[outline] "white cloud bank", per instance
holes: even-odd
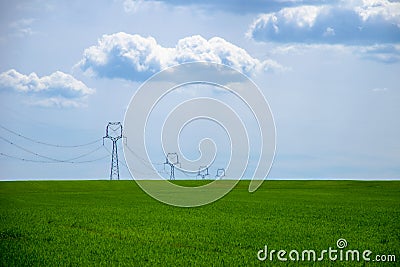
[[[76,65],[82,70],[86,72],[99,77],[114,78],[121,78],[129,80],[141,81],[147,79],[153,74],[167,67],[187,62],[200,61],[205,61],[225,64],[249,75],[262,71],[284,69],[279,64],[272,60],[267,60],[261,61],[251,56],[243,49],[230,43],[219,37],[214,37],[208,40],[198,35],[184,38],[178,41],[177,45],[171,48],[160,46],[153,37],[143,37],[137,34],[133,35],[122,32],[109,35],[103,35],[96,45],[85,49],[82,60]]]
[[[357,0],[353,1],[341,1],[335,4],[328,5],[314,6],[305,5],[291,8],[284,8],[277,12],[268,13],[259,15],[250,26],[248,31],[247,36],[257,41],[278,43],[319,44],[354,46],[361,47],[359,53],[362,57],[388,63],[398,62],[400,55],[400,50],[398,45],[400,42],[400,2],[396,2],[387,0]]]
[[[285,8],[277,12],[260,15],[249,28],[248,34],[256,40],[263,41],[284,42],[353,44],[354,45],[362,44],[393,43],[400,41],[400,3],[383,0],[368,1],[364,0],[358,5],[354,3],[359,1],[351,1],[346,5],[342,4],[334,6],[302,6],[291,8]]]
[[[93,89],[89,88],[82,82],[76,79],[72,76],[59,71],[54,72],[48,76],[38,77],[36,73],[32,73],[28,75],[24,75],[13,69],[0,73],[0,89],[4,90],[8,90],[10,89],[18,92],[27,94],[34,97],[36,99],[31,103],[43,106],[57,106],[62,107],[75,106],[79,106],[83,103],[81,101],[89,95],[94,93]]]

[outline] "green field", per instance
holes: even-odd
[[[37,181],[33,182],[0,182],[0,266],[11,266],[120,265],[137,266],[148,265],[171,266],[252,266],[256,265],[357,266],[400,266],[400,182],[312,181],[266,181],[259,190],[251,194],[247,192],[248,181],[243,181],[229,194],[215,203],[196,208],[177,208],[160,203],[147,195],[132,181]],[[377,254],[396,256],[396,263],[330,261],[327,257],[323,262],[281,262],[277,260],[261,262],[257,260],[257,252],[266,245],[272,250],[314,250],[319,252],[330,247],[336,248],[336,241],[340,238],[346,238],[348,245],[345,249],[372,250],[371,259]],[[186,181],[181,183],[193,186],[196,181]]]

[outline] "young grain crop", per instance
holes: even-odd
[[[265,246],[276,249],[313,249],[317,251],[336,246],[338,238],[346,238],[349,248],[362,250],[368,249],[377,253],[398,254],[400,247],[400,182],[313,181],[266,181],[259,190],[251,194],[247,192],[248,181],[241,181],[233,191],[217,202],[198,208],[177,208],[160,203],[148,196],[132,181],[37,181],[33,182],[0,182],[0,266],[24,266],[28,265],[53,266],[78,265],[135,265],[186,266],[190,265],[211,266],[242,266],[267,264],[257,260],[257,252]],[[334,263],[327,260],[316,266],[350,265],[345,263]],[[299,262],[281,263],[275,260],[273,265],[298,266]],[[184,185],[196,185],[202,181],[176,181]],[[363,266],[363,261],[349,264],[355,266]],[[385,266],[395,266],[397,263],[385,263]]]

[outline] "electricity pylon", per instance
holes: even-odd
[[[175,180],[175,165],[180,165],[179,158],[177,153],[168,153],[166,156],[166,162],[164,164],[164,168],[167,163],[170,167],[170,180]]]
[[[223,168],[219,168],[216,173],[215,179],[216,178],[221,178],[225,176],[225,169]]]
[[[198,172],[197,177],[201,177],[203,179],[209,175],[209,168],[206,166],[200,166]]]
[[[118,156],[117,141],[123,137],[122,135],[122,131],[123,131],[121,122],[109,122],[106,128],[106,136],[103,137],[103,145],[104,143],[104,139],[106,138],[110,139],[113,143],[112,156],[111,161],[110,180],[112,180],[116,178],[119,180],[119,171]]]

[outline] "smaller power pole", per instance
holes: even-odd
[[[224,168],[221,168],[217,169],[217,170],[215,178],[221,178],[225,176],[225,170]]]
[[[201,177],[203,179],[209,175],[209,168],[206,166],[200,166],[199,170],[198,171],[197,177]]]
[[[179,160],[178,155],[175,151],[174,153],[167,153],[166,158],[166,162],[164,164],[164,168],[166,164],[170,166],[170,180],[175,180],[175,165],[179,165],[180,164]]]
[[[107,126],[106,127],[106,134],[103,138],[103,146],[104,144],[104,139],[106,138],[110,139],[113,143],[112,156],[111,161],[110,180],[112,180],[116,178],[119,180],[119,171],[118,156],[117,141],[123,137],[122,135],[122,131],[123,131],[121,122],[109,122]]]

